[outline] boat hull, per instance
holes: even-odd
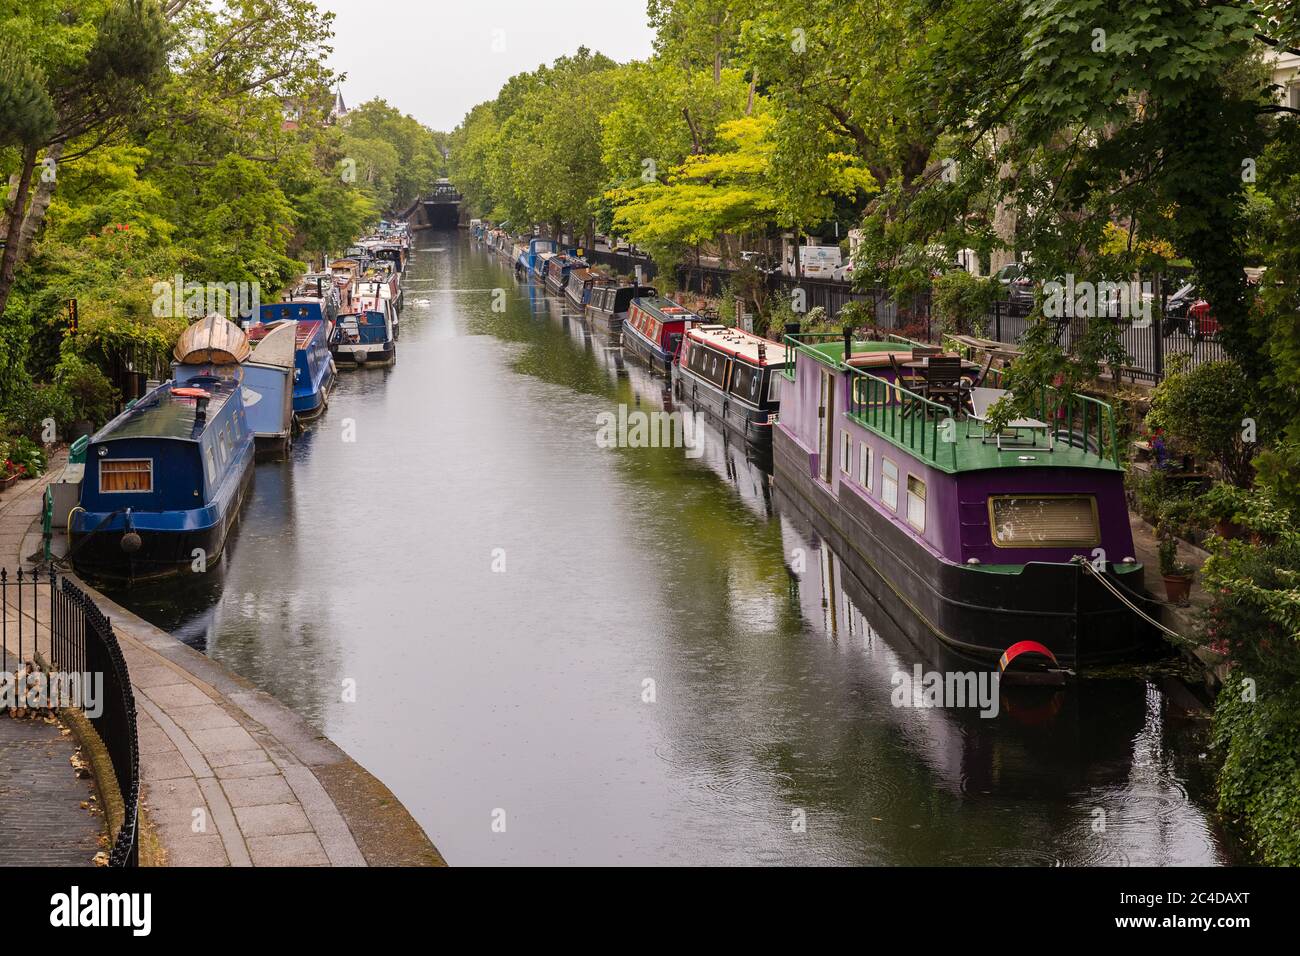
[[[237,520],[254,476],[254,448],[250,443],[232,494],[227,499],[215,501],[207,507],[185,512],[134,512],[130,529],[140,537],[140,547],[130,554],[122,549],[122,540],[128,530],[123,515],[81,514],[77,531],[69,530],[69,545],[73,564],[79,574],[98,580],[139,582],[195,573],[196,550],[201,550],[206,571],[223,555],[231,528]]]
[[[622,329],[622,344],[625,355],[629,355],[647,366],[653,371],[665,376],[670,376],[674,357],[669,353],[655,346],[647,341],[629,326]]]
[[[769,422],[769,412],[743,403],[697,375],[689,368],[679,364],[675,369],[674,387],[679,399],[688,402],[695,408],[703,411],[734,434],[743,438],[750,447],[763,452],[771,452],[773,428]]]
[[[364,367],[380,367],[394,365],[396,358],[396,343],[391,341],[381,344],[339,345],[334,353],[335,360],[341,368],[356,369]]]
[[[1149,655],[1154,645],[1150,629],[1076,563],[1030,562],[1013,573],[963,566],[942,560],[843,486],[838,497],[813,475],[809,453],[779,424],[773,428],[772,442],[775,482],[810,520],[827,532],[829,541],[858,578],[874,591],[888,592],[895,602],[906,607],[919,623],[918,631],[971,658],[995,664],[1006,649],[1019,641],[1032,640],[1047,647],[1063,667],[1098,665]],[[1124,579],[1140,570],[1119,574],[1109,566],[1105,575],[1123,591],[1133,593]]]

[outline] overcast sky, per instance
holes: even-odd
[[[315,0],[319,7],[336,13],[333,68],[348,75],[342,92],[349,107],[378,96],[434,129],[451,130],[473,105],[493,97],[510,76],[586,46],[621,62],[650,56],[653,35],[646,24],[646,0],[603,0],[597,4],[555,0]]]

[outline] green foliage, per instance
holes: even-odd
[[[1250,837],[1260,861],[1271,866],[1300,866],[1300,763],[1296,760],[1300,750],[1300,687],[1293,686],[1252,700],[1247,699],[1240,682],[1246,674],[1235,669],[1223,686],[1216,703],[1213,725],[1214,744],[1225,756],[1218,780],[1220,812],[1240,825]]]
[[[47,89],[44,74],[40,67],[31,61],[14,36],[0,36],[0,146],[36,144],[43,143],[53,132],[56,121],[54,105]]]
[[[108,379],[98,367],[69,350],[63,357],[55,371],[53,386],[67,396],[70,419],[64,426],[78,422],[89,422],[95,427],[102,425],[112,416],[117,398],[116,391]]]
[[[1190,371],[1176,371],[1168,374],[1154,392],[1147,421],[1150,428],[1161,428],[1191,449],[1200,457],[1219,466],[1225,479],[1241,487],[1248,487],[1253,481],[1252,460],[1259,446],[1257,441],[1247,441],[1247,425],[1244,420],[1258,415],[1260,404],[1250,383],[1238,365],[1230,361],[1204,363]]]
[[[933,281],[932,313],[940,321],[942,330],[947,333],[970,334],[980,332],[976,325],[991,311],[993,302],[1000,290],[993,280],[976,278],[963,269],[945,273]]]

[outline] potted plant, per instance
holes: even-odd
[[[1245,529],[1238,519],[1238,515],[1249,505],[1249,492],[1226,482],[1218,482],[1201,498],[1200,509],[1203,515],[1213,523],[1215,534],[1228,541],[1244,534]]]
[[[1190,567],[1177,560],[1177,538],[1169,534],[1163,534],[1159,540],[1158,551],[1160,570],[1164,582],[1167,600],[1174,604],[1184,605],[1188,603],[1191,589],[1193,572]]]

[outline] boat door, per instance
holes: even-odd
[[[821,480],[829,484],[832,476],[833,420],[834,378],[831,372],[821,369],[820,391],[818,412],[820,420],[818,424],[818,452],[819,472]]]

